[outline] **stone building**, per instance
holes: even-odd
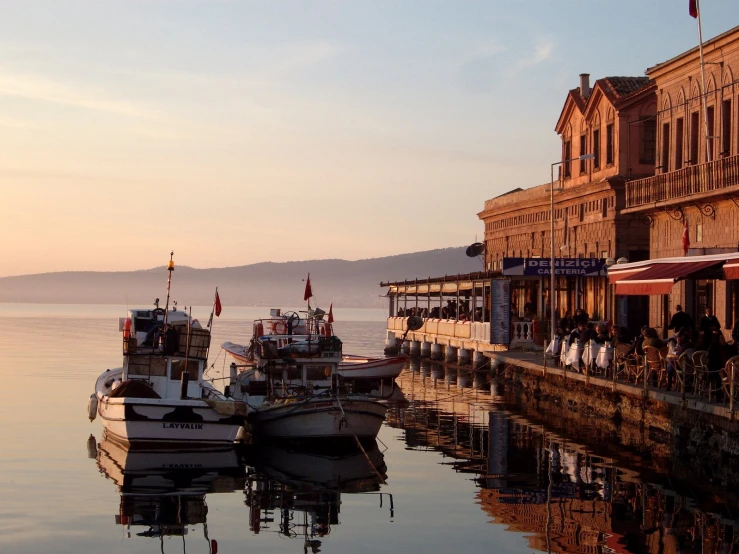
[[[658,106],[655,123],[657,144],[654,176],[627,182],[624,213],[643,218],[650,226],[650,259],[685,256],[682,238],[687,226],[690,245],[687,256],[736,252],[739,248],[739,26],[704,43],[704,76],[701,70],[699,47],[694,48],[647,70],[647,74],[654,84]],[[653,295],[649,297],[649,325],[663,329],[676,305],[681,304],[689,314],[701,315],[705,307],[711,307],[728,335],[739,315],[739,281],[697,274],[676,283],[670,295]]]
[[[596,80],[591,90],[588,74],[582,74],[578,88],[569,91],[555,128],[562,141],[561,158],[551,165],[555,181],[554,207],[555,256],[571,260],[584,259],[601,260],[625,257],[632,261],[648,258],[649,228],[643,217],[624,213],[626,179],[654,174],[655,144],[655,118],[657,111],[656,87],[648,77],[607,77]],[[518,257],[528,267],[551,257],[551,214],[550,183],[523,190],[519,188],[485,202],[484,210],[477,215],[485,225],[486,269],[504,272],[506,261]],[[584,308],[593,319],[606,319],[609,303],[608,286],[604,271],[592,276],[558,275],[556,304],[559,317],[578,308]],[[549,317],[549,278],[547,269],[542,276],[521,276],[512,280],[512,300],[514,317]],[[592,159],[584,160],[575,159],[592,153]]]

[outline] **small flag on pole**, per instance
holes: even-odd
[[[221,315],[222,307],[218,291],[216,290],[214,304],[214,312],[217,318]]]
[[[686,220],[684,226],[684,230],[682,240],[684,254],[687,255],[690,247],[689,230],[687,219]]]
[[[308,277],[306,283],[304,295],[304,301],[308,301],[313,295],[310,280],[310,274],[308,274]]]
[[[693,17],[694,18],[698,18],[699,11],[699,7],[698,0],[689,0],[689,15]]]
[[[209,329],[212,327],[213,317],[214,313],[218,317],[221,315],[222,307],[217,287],[216,288],[215,295],[214,299],[213,306],[208,322],[207,326]]]
[[[330,325],[331,324],[335,321],[334,320],[332,309],[332,302],[330,305],[330,308],[328,314],[327,321]]]

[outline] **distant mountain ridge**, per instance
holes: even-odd
[[[385,291],[379,286],[379,282],[440,276],[482,270],[480,259],[465,256],[465,247],[454,247],[385,257],[351,261],[334,259],[282,262],[265,262],[235,267],[200,269],[177,265],[173,276],[171,297],[183,305],[210,305],[216,285],[224,305],[251,306],[286,306],[302,304],[306,275],[310,273],[315,300],[322,308],[332,302],[338,307],[380,307],[385,305],[380,296]],[[164,302],[167,278],[166,266],[145,270],[114,272],[75,271],[16,276],[0,278],[0,302],[150,305],[157,296]]]

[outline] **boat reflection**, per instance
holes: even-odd
[[[116,524],[123,526],[125,538],[130,538],[133,533],[138,536],[159,538],[163,545],[165,537],[184,537],[193,526],[200,526],[207,542],[209,554],[217,550],[217,542],[208,538],[206,495],[244,490],[244,470],[234,449],[228,448],[212,451],[177,449],[133,449],[104,435],[100,444],[95,445],[93,436],[88,442],[88,455],[95,456],[100,472],[115,483],[120,493],[119,513],[114,516]]]
[[[245,463],[249,466],[245,491],[245,503],[249,509],[250,530],[255,534],[262,532],[273,532],[285,537],[303,539],[303,552],[319,552],[323,541],[329,534],[334,526],[338,526],[342,494],[377,494],[380,508],[388,507],[390,517],[394,517],[392,496],[378,491],[387,478],[383,455],[375,440],[360,446],[329,451],[314,451],[303,448],[263,445],[249,447],[244,453]]]
[[[478,487],[477,502],[493,524],[506,526],[507,530],[524,534],[531,549],[546,552],[614,553],[624,552],[664,554],[681,552],[722,553],[739,552],[739,499],[735,493],[739,475],[723,472],[715,485],[697,476],[700,469],[688,467],[664,445],[652,441],[648,435],[623,426],[610,428],[606,422],[594,422],[585,417],[569,420],[536,410],[533,405],[517,405],[508,398],[506,404],[494,382],[485,388],[471,390],[459,382],[461,374],[456,371],[457,385],[446,374],[426,377],[421,373],[406,372],[399,378],[406,399],[388,409],[388,425],[402,429],[408,449],[439,451],[451,461],[445,464],[457,471],[473,475]]]

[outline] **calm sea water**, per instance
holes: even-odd
[[[376,447],[366,452],[379,476],[362,453],[299,452],[277,447],[245,450],[240,461],[231,451],[206,456],[127,453],[102,441],[101,422],[87,420],[86,404],[99,372],[121,364],[118,320],[126,311],[118,306],[38,305],[0,305],[0,445],[0,553],[78,552],[213,552],[217,543],[217,552],[534,552],[732,552],[739,538],[733,513],[739,513],[731,487],[672,479],[670,467],[618,450],[615,436],[605,436],[585,421],[575,428],[491,394],[490,376],[424,362],[411,365],[398,380],[403,393],[392,404]],[[335,328],[349,353],[381,355],[384,341],[384,310],[336,310]],[[216,348],[222,341],[246,342],[251,319],[267,315],[263,308],[227,308],[215,321],[210,376],[219,377],[231,361]],[[192,315],[206,321],[210,308],[195,308]]]

